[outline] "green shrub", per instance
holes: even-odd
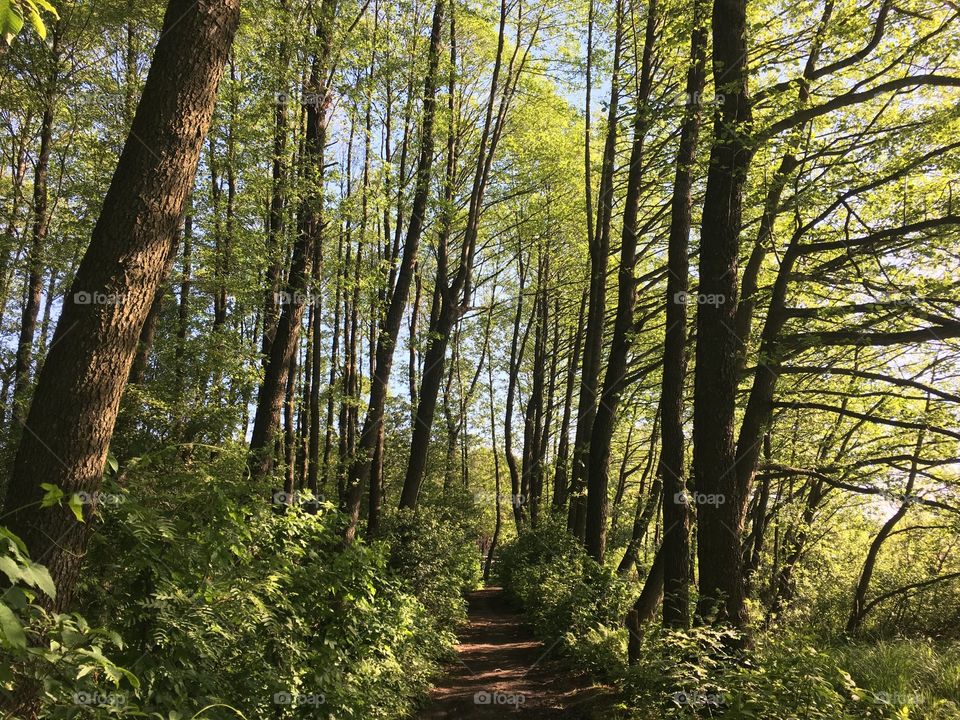
[[[62,672],[40,667],[30,672],[59,678],[46,693],[45,717],[95,717],[226,718],[271,719],[321,716],[386,720],[406,716],[425,695],[431,678],[454,642],[453,625],[465,615],[459,589],[475,585],[479,569],[467,519],[451,512],[418,518],[402,547],[392,538],[370,544],[358,541],[345,548],[340,540],[345,518],[330,503],[322,502],[314,515],[294,506],[280,514],[269,493],[246,480],[242,447],[185,455],[173,448],[133,464],[120,482],[109,488],[115,501],[101,507],[77,601],[93,623],[108,626],[111,632],[69,629],[73,637],[85,636],[79,651],[113,640],[113,653],[81,681],[76,681],[77,653],[56,661]],[[73,691],[99,698],[121,683],[128,687],[121,703],[101,707],[69,701]],[[0,679],[10,691],[16,679]]]
[[[559,640],[561,648],[580,663],[604,675],[609,675],[622,660],[626,639],[621,625],[632,600],[632,590],[629,583],[618,576],[613,568],[601,565],[586,555],[582,548],[570,535],[563,524],[551,519],[538,528],[525,530],[515,541],[502,548],[498,563],[498,578],[510,597],[520,604],[536,633],[549,641]]]

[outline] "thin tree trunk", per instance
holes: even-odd
[[[571,355],[568,360],[563,413],[559,434],[559,444],[556,457],[552,506],[554,513],[565,513],[569,496],[568,470],[569,440],[575,382],[580,363],[580,355],[584,337],[585,312],[588,295],[586,291],[582,294],[576,329],[573,331]]]
[[[490,415],[491,445],[494,457],[494,468],[495,490],[494,498],[495,518],[495,525],[494,532],[485,560],[483,570],[483,578],[485,583],[489,582],[491,569],[502,526],[502,512],[500,504],[501,496],[501,481],[499,455],[497,450],[493,376],[493,362],[488,364],[488,384]],[[495,296],[491,295],[491,307]]]
[[[379,484],[383,466],[372,468],[374,458],[382,464],[384,436],[384,409],[394,355],[414,273],[429,195],[434,145],[433,134],[440,49],[443,25],[444,0],[437,0],[434,8],[430,40],[428,67],[424,84],[424,114],[413,204],[401,261],[386,316],[377,339],[375,372],[371,380],[371,389],[367,413],[357,452],[350,466],[348,484],[348,511],[350,518],[345,538],[349,543],[355,535],[363,487],[368,484],[377,499],[375,512],[379,510]],[[378,524],[378,517],[374,517],[369,521],[375,531]]]
[[[910,470],[901,504],[895,513],[884,523],[871,544],[863,565],[854,595],[851,611],[846,626],[846,633],[851,636],[858,634],[867,611],[866,599],[872,577],[881,548],[896,526],[905,516],[909,510],[912,500],[912,494],[919,468],[919,459],[924,439],[924,433],[922,429],[918,434],[911,463]],[[930,402],[928,395],[925,412],[929,412]]]
[[[614,198],[614,182],[620,93],[619,82],[623,33],[623,0],[617,0],[615,7],[614,53],[607,121],[607,132],[602,161],[595,231],[588,220],[588,233],[592,233],[593,241],[590,246],[590,276],[589,299],[575,434],[570,487],[570,505],[568,515],[568,527],[577,539],[584,540],[586,529],[586,498],[584,494],[590,441],[597,405],[606,313],[606,300],[607,268],[610,251],[610,228]]]
[[[653,117],[648,105],[653,79],[653,50],[657,19],[657,0],[651,0],[648,6],[638,99],[621,238],[621,253],[618,274],[618,304],[601,397],[594,420],[589,443],[585,547],[589,555],[602,562],[606,545],[609,463],[612,439],[620,398],[624,388],[628,359],[634,332],[634,310],[636,302],[636,278],[638,213],[644,168],[644,148],[646,135]]]
[[[326,77],[332,49],[337,0],[322,0],[317,33],[319,48],[313,62],[309,84],[310,93],[306,105],[307,124],[304,145],[304,161],[310,190],[303,199],[299,213],[297,233],[286,290],[288,302],[283,306],[271,347],[271,353],[260,389],[251,440],[249,466],[251,474],[256,480],[266,477],[272,471],[274,445],[286,383],[299,336],[305,301],[311,285],[311,262],[317,237],[322,230],[321,207],[324,155],[327,134],[326,121],[331,99]]]
[[[44,273],[43,252],[50,221],[48,209],[48,178],[54,117],[53,99],[57,78],[56,72],[49,80],[49,89],[40,129],[40,146],[34,176],[32,219],[30,247],[27,260],[28,269],[25,295],[20,322],[20,331],[15,358],[13,387],[14,399],[14,416],[21,424],[26,416],[28,390],[31,380],[31,364],[33,356],[33,346],[42,296]],[[14,424],[15,440],[20,436],[19,428]],[[90,302],[96,299],[91,296],[81,296]],[[53,53],[56,58],[56,49]]]

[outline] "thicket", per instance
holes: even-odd
[[[80,580],[75,614],[50,614],[43,609],[43,597],[54,590],[43,564],[31,561],[19,540],[4,531],[0,568],[13,584],[1,601],[0,693],[25,683],[7,667],[42,684],[45,717],[264,718],[313,717],[401,718],[422,698],[440,662],[448,657],[456,625],[466,616],[462,592],[476,585],[479,575],[473,525],[464,508],[445,507],[425,518],[392,517],[384,539],[343,545],[341,534],[346,519],[331,503],[301,494],[289,507],[255,487],[245,476],[243,451],[171,448],[134,462],[122,478],[112,478],[97,497],[99,521],[86,562],[93,570]],[[63,497],[51,489],[47,501],[68,504],[90,502],[92,498]]]

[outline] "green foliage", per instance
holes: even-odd
[[[123,487],[111,487],[113,501],[99,506],[95,517],[100,525],[88,558],[99,571],[82,581],[79,604],[111,630],[92,630],[80,616],[50,616],[35,603],[36,591],[53,590],[48,573],[27,558],[20,543],[7,533],[0,536],[6,547],[0,565],[14,584],[2,604],[3,650],[18,667],[18,675],[1,678],[7,693],[33,678],[44,680],[49,717],[97,716],[204,717],[284,718],[322,713],[324,717],[401,718],[424,696],[430,678],[454,641],[452,628],[465,614],[459,589],[476,586],[479,569],[467,518],[451,510],[410,524],[397,519],[392,540],[344,547],[340,539],[344,518],[327,502],[313,515],[295,507],[277,514],[268,495],[243,479],[243,451],[238,447],[224,452],[178,447],[133,462],[123,475]],[[107,643],[114,647],[110,660],[104,655]],[[46,637],[53,641],[47,650],[40,640]]]
[[[0,699],[12,696],[16,689],[26,686],[37,688],[46,705],[53,709],[45,717],[72,717],[82,711],[96,712],[95,708],[101,704],[111,710],[126,703],[127,693],[140,687],[135,675],[105,655],[108,650],[115,658],[123,654],[124,643],[116,632],[102,628],[93,628],[79,613],[64,614],[47,611],[43,601],[54,599],[55,589],[50,575],[45,567],[30,560],[23,542],[5,528],[0,527],[0,569],[6,577],[6,589],[0,599]]]
[[[416,517],[407,511],[397,513],[386,522],[386,530],[390,537],[392,550],[390,565],[424,604],[430,617],[441,627],[450,628],[466,620],[466,606],[461,593],[479,587],[481,580],[480,558],[475,543],[475,522],[468,508],[459,508],[453,505],[440,505]]]
[[[727,631],[701,627],[685,631],[668,631],[656,626],[648,629],[641,638],[639,662],[620,680],[628,691],[628,705],[637,709],[631,717],[640,718],[768,718],[772,720],[862,718],[891,720],[898,718],[937,720],[957,717],[957,649],[936,648],[922,642],[905,642],[901,644],[815,648],[808,638],[786,634],[766,634],[760,637],[756,648],[748,655],[736,655],[727,650]]]
[[[599,564],[587,556],[566,530],[564,524],[550,517],[540,528],[527,530],[501,551],[497,565],[500,582],[512,598],[520,603],[538,635],[551,641],[559,640],[561,645],[568,653],[597,671],[608,672],[615,657],[614,652],[625,648],[625,637],[618,631],[632,599],[630,583],[618,577],[613,569]]]
[[[5,44],[9,45],[22,29],[26,18],[41,39],[45,39],[47,32],[41,11],[51,14],[54,18],[58,17],[55,7],[47,0],[0,0],[0,36]]]

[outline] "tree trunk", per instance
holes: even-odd
[[[55,71],[49,81],[49,89],[40,129],[40,146],[34,176],[31,240],[27,262],[28,266],[26,288],[20,323],[20,331],[14,363],[13,391],[14,395],[13,414],[18,423],[14,425],[14,444],[21,435],[19,425],[27,415],[28,393],[31,377],[31,362],[43,287],[44,273],[43,252],[50,221],[48,209],[48,179],[54,117],[53,102],[57,76]],[[55,43],[53,64],[57,64]]]
[[[122,391],[137,347],[137,339],[162,278],[173,236],[194,178],[203,140],[209,127],[218,84],[239,19],[239,0],[171,0],[136,115],[92,236],[64,305],[48,357],[41,372],[27,422],[30,429],[19,446],[6,501],[9,528],[26,542],[34,559],[47,565],[58,591],[53,607],[59,611],[69,607],[86,545],[89,523],[79,523],[67,507],[38,507],[43,494],[39,480],[59,486],[67,495],[81,491],[92,493],[98,489]],[[106,301],[86,304],[76,301],[81,292]]]
[[[597,217],[595,230],[588,220],[588,236],[592,236],[590,247],[590,280],[586,332],[584,348],[570,484],[570,505],[568,515],[568,529],[581,540],[585,538],[586,500],[584,493],[590,439],[597,405],[606,313],[606,291],[610,228],[614,198],[614,178],[619,116],[619,78],[623,31],[623,6],[621,0],[617,0],[615,10],[614,54],[606,134],[598,193]]]
[[[686,302],[689,271],[689,242],[694,164],[696,160],[701,114],[699,101],[704,90],[707,35],[703,0],[694,0],[691,56],[686,85],[686,107],[677,158],[671,210],[671,221],[668,245],[668,272],[661,403],[661,450],[659,473],[664,485],[663,520],[664,589],[663,622],[667,627],[689,627],[690,547],[690,522],[685,475],[683,421],[687,328]]]
[[[349,468],[348,487],[348,506],[349,522],[344,538],[350,543],[355,535],[363,488],[368,485],[378,499],[382,466],[373,468],[373,459],[382,463],[384,436],[384,410],[395,350],[411,286],[427,209],[434,152],[434,140],[433,136],[440,48],[443,26],[444,0],[437,0],[434,7],[430,39],[428,68],[424,82],[423,109],[423,125],[412,209],[401,261],[386,316],[383,320],[377,337],[375,371],[373,375],[367,412],[356,453]],[[379,520],[371,515],[369,522],[376,528]],[[378,501],[370,507],[380,509]]]
[[[285,87],[277,92],[274,112],[273,151],[271,162],[271,192],[268,216],[266,244],[267,267],[266,274],[266,290],[264,298],[261,350],[263,367],[265,371],[277,325],[279,304],[277,296],[280,289],[286,204],[287,108],[287,95]],[[281,77],[286,77],[286,69],[289,62],[289,43],[283,29],[277,52],[277,59]],[[288,7],[288,0],[280,0],[280,11],[285,17]]]
[[[297,232],[283,306],[271,346],[271,350],[259,394],[250,447],[249,469],[254,479],[262,479],[269,475],[273,467],[275,439],[288,375],[299,337],[306,299],[310,293],[314,247],[321,229],[323,162],[327,134],[326,121],[331,99],[325,83],[331,53],[337,0],[322,0],[317,31],[319,49],[313,61],[309,86],[310,94],[304,99],[306,107],[306,135],[304,141],[304,162],[307,168],[309,188],[300,206]]]
[[[513,412],[517,390],[517,382],[527,337],[526,333],[521,337],[520,329],[521,325],[526,268],[522,258],[522,250],[518,251],[519,279],[517,298],[517,306],[514,318],[510,357],[504,426],[505,455],[511,481],[511,502],[517,533],[522,529],[525,517],[521,485],[521,473],[512,449],[513,427]]]
[[[864,562],[854,595],[851,612],[846,625],[846,633],[851,636],[856,635],[859,631],[867,611],[866,598],[871,580],[881,548],[886,540],[908,511],[912,500],[911,496],[919,470],[919,460],[924,438],[924,433],[922,429],[918,434],[911,463],[910,471],[904,491],[903,499],[899,508],[883,525],[871,544]],[[930,401],[928,396],[926,412],[930,410]]]
[[[712,302],[697,302],[697,334],[694,403],[694,471],[697,494],[714,500],[698,507],[699,616],[706,621],[727,622],[742,628],[747,622],[741,562],[741,527],[734,469],[734,429],[739,343],[734,333],[738,285],[738,262],[743,190],[751,155],[746,134],[751,115],[747,86],[746,0],[714,0],[712,20],[714,81],[723,103],[715,114],[714,133],[703,213],[699,265],[699,295]]]
[[[570,491],[568,479],[569,434],[572,414],[572,403],[584,334],[584,328],[587,293],[583,292],[581,299],[577,325],[572,338],[572,350],[568,361],[563,412],[559,434],[559,444],[556,456],[552,505],[553,511],[560,514],[566,511]]]
[[[621,252],[618,273],[618,305],[600,402],[597,407],[590,438],[588,462],[585,544],[588,554],[602,563],[606,545],[609,463],[612,439],[620,398],[624,388],[628,360],[634,332],[634,310],[636,302],[636,278],[638,212],[644,171],[644,141],[652,119],[648,102],[652,86],[653,54],[657,17],[657,0],[651,0],[648,6],[636,115],[621,238]]]

